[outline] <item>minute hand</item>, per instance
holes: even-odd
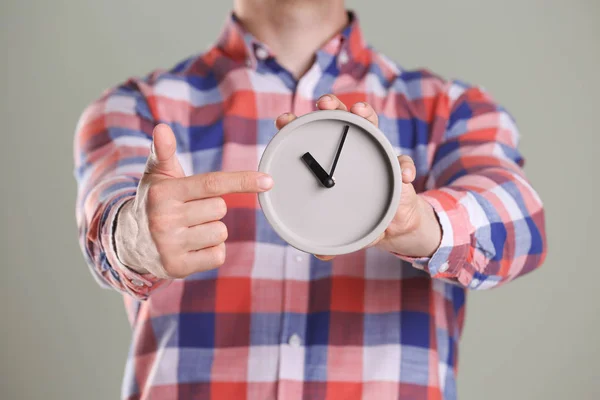
[[[338,147],[329,176],[333,179],[333,175],[339,159],[349,128],[349,125],[345,125],[342,136],[341,141]]]

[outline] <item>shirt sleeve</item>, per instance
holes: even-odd
[[[449,88],[446,99],[447,124],[433,153],[430,172],[425,185],[426,190],[419,195],[433,207],[442,228],[442,240],[439,248],[430,258],[414,259],[403,257],[415,266],[428,272],[432,277],[446,280],[470,289],[486,289],[500,285],[525,274],[539,267],[545,258],[546,247],[544,211],[541,200],[526,178],[523,169],[524,161],[517,148],[519,135],[516,125],[506,110],[496,104],[485,91],[476,87],[467,87],[459,83],[453,83]]]
[[[152,116],[148,105],[140,90],[144,83],[130,79],[126,84],[106,92],[103,96],[87,107],[81,116],[77,125],[74,144],[75,175],[78,186],[76,212],[80,243],[86,262],[97,281],[101,286],[129,294],[137,299],[143,300],[156,288],[165,282],[149,274],[139,274],[123,265],[117,257],[113,233],[119,209],[128,201],[135,197],[137,187],[145,168],[146,160],[150,152],[151,136],[154,125]]]

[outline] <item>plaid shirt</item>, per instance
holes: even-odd
[[[457,348],[464,318],[466,289],[485,289],[503,284],[540,266],[545,254],[544,217],[542,203],[524,176],[521,156],[517,150],[518,132],[509,114],[478,87],[445,80],[425,70],[404,70],[365,44],[357,19],[353,15],[348,27],[321,47],[310,70],[298,81],[279,64],[266,45],[255,40],[232,16],[215,46],[203,54],[184,61],[168,71],[157,71],[142,79],[132,79],[108,91],[84,111],[77,128],[75,146],[76,176],[79,184],[77,215],[82,249],[93,274],[101,284],[124,293],[133,336],[122,389],[124,399],[413,399],[456,399]],[[430,259],[411,259],[372,248],[323,262],[286,244],[271,230],[254,195],[239,194],[226,196],[229,211],[224,220],[230,231],[226,264],[218,269],[194,274],[183,280],[166,281],[131,271],[117,260],[112,234],[116,214],[123,203],[134,197],[150,148],[152,128],[158,123],[169,123],[178,139],[178,156],[187,175],[219,170],[256,170],[263,149],[276,132],[273,121],[281,113],[290,111],[300,115],[314,110],[317,97],[332,92],[348,105],[361,101],[369,102],[379,114],[380,127],[399,154],[411,155],[417,167],[416,191],[434,207],[443,230],[441,246]]]

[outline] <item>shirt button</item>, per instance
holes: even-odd
[[[300,262],[304,259],[303,258],[301,255],[297,255],[295,258],[295,261],[299,263]]]
[[[268,51],[264,48],[262,47],[258,47],[256,50],[256,57],[261,60],[263,60],[267,59],[269,55]]]
[[[344,64],[346,64],[349,60],[349,59],[348,55],[346,51],[342,51],[339,55],[339,63],[343,65]]]
[[[291,346],[296,348],[301,346],[301,338],[296,334],[294,334],[290,336],[288,343]]]
[[[131,283],[135,286],[141,287],[145,286],[145,283],[143,281],[134,278],[134,279],[131,280]]]
[[[448,262],[445,262],[440,266],[439,271],[440,272],[444,272],[448,270],[449,266]]]

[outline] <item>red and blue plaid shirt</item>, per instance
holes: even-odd
[[[484,289],[500,285],[539,267],[545,255],[544,213],[541,202],[523,174],[521,157],[517,149],[518,132],[509,114],[478,87],[439,78],[426,70],[406,71],[366,45],[355,16],[348,27],[318,50],[314,64],[299,81],[279,65],[266,45],[255,40],[232,16],[216,45],[201,55],[186,60],[168,71],[157,71],[142,79],[132,79],[110,90],[86,109],[77,127],[75,146],[76,176],[79,184],[77,214],[82,250],[95,277],[101,284],[123,292],[133,333],[122,391],[123,399],[399,399],[456,399],[457,350],[464,317],[466,289]],[[380,127],[399,154],[411,155],[417,167],[416,189],[435,209],[443,230],[441,246],[431,258],[412,260],[372,248],[323,262],[286,244],[271,230],[254,195],[239,194],[226,196],[229,211],[224,220],[230,231],[226,264],[219,269],[195,274],[183,280],[166,281],[132,272],[116,258],[112,233],[118,208],[134,197],[150,148],[152,128],[158,123],[170,124],[178,140],[178,156],[187,175],[219,170],[256,170],[265,145],[276,133],[273,121],[279,114],[290,111],[299,115],[315,110],[316,98],[331,92],[349,105],[361,100],[370,103],[379,114]]]

